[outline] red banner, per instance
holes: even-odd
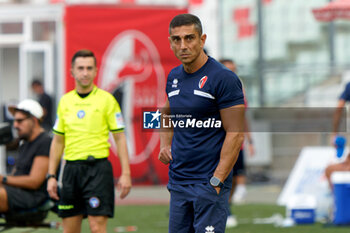
[[[267,5],[268,4],[272,3],[272,0],[263,0],[263,2],[262,3]]]
[[[203,0],[190,0],[189,3],[191,5],[199,5],[203,4]]]
[[[255,35],[256,28],[255,25],[254,25],[249,22],[244,22],[246,23],[240,23],[238,27],[237,37],[240,39],[247,38],[252,36]]]
[[[237,25],[237,38],[240,39],[247,38],[252,36],[255,35],[255,25],[250,22],[251,7],[243,7],[241,8],[237,8],[233,10],[233,20]]]
[[[159,144],[159,133],[155,131],[142,131],[143,119],[143,108],[150,108],[156,109],[164,105],[165,99],[165,85],[167,75],[171,69],[179,63],[170,49],[168,39],[168,26],[170,21],[175,15],[188,12],[185,10],[174,9],[134,8],[122,8],[105,6],[71,6],[66,8],[66,92],[74,88],[74,80],[71,76],[69,70],[71,58],[76,51],[83,48],[92,50],[97,58],[98,73],[95,82],[99,87],[112,93],[117,99],[122,109],[126,125],[126,133],[131,166],[131,170],[134,183],[151,184],[165,184],[168,179],[168,167],[158,162]],[[116,155],[116,146],[112,143],[110,159],[114,167],[115,178],[120,176],[120,165]]]
[[[245,8],[237,8],[233,10],[233,20],[237,23],[250,21],[249,20],[251,8],[247,7],[243,7]]]

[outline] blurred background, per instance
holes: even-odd
[[[35,98],[30,86],[33,79],[42,80],[46,92],[53,97],[56,107],[58,101],[63,94],[74,88],[74,81],[69,72],[71,55],[79,49],[86,48],[93,50],[98,60],[99,72],[95,82],[98,86],[113,93],[121,105],[127,126],[127,133],[133,179],[135,185],[167,184],[167,167],[158,162],[159,136],[157,132],[142,130],[142,108],[160,108],[164,103],[166,77],[171,68],[179,64],[169,47],[168,40],[168,25],[172,17],[180,13],[190,12],[199,16],[203,23],[204,31],[208,36],[205,49],[209,55],[217,59],[226,58],[233,59],[238,67],[237,73],[244,83],[249,107],[256,109],[263,108],[318,107],[335,108],[339,95],[350,78],[350,21],[340,20],[329,22],[319,22],[314,16],[312,10],[327,5],[328,0],[181,0],[174,1],[161,0],[0,0],[0,121],[12,121],[5,107],[29,97]],[[330,132],[273,132],[272,125],[256,113],[250,116],[250,124],[260,126],[259,132],[252,132],[256,153],[254,157],[246,156],[248,183],[270,183],[282,187],[286,181],[302,149],[308,146],[330,146]],[[2,145],[0,153],[0,173],[4,173],[7,166],[12,166],[7,158],[13,153],[5,150]],[[113,144],[111,160],[115,160],[115,177],[120,176]]]

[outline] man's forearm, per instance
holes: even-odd
[[[169,131],[171,130],[165,132],[161,132],[160,135],[160,148],[167,147],[167,146],[171,146],[173,134],[173,131]]]
[[[160,151],[158,157],[159,160],[163,163],[167,165],[168,164],[172,161],[173,157],[172,159],[171,147],[173,135],[173,130],[172,128],[164,129],[164,127],[160,133]],[[161,121],[163,121],[163,118],[165,114],[168,115],[170,114],[170,110],[169,103],[167,100],[165,106],[161,111]]]
[[[124,132],[119,132],[121,133],[113,133],[113,136],[117,146],[117,154],[118,154],[122,170],[120,178],[117,185],[118,189],[121,190],[120,197],[120,198],[124,198],[129,194],[132,184],[131,178],[131,174],[129,162],[129,158],[127,149],[127,145],[126,138]]]
[[[340,120],[343,109],[341,108],[337,108],[333,118],[333,133],[337,134],[336,133],[338,132],[339,128]]]
[[[242,132],[236,132],[232,133],[227,133],[221,150],[220,159],[219,163],[214,173],[214,176],[218,178],[223,182],[227,177],[230,173],[233,167],[237,160],[244,138],[244,133]]]
[[[6,184],[11,186],[16,187],[28,189],[33,190],[38,189],[45,179],[45,176],[43,179],[37,180],[32,177],[31,177],[28,175],[25,175],[21,176],[7,176],[7,180]],[[0,180],[3,180],[3,177],[5,176],[0,176]]]
[[[220,113],[224,129],[225,129],[226,133],[225,139],[222,148],[221,147],[220,159],[219,163],[213,175],[218,178],[223,182],[227,177],[231,171],[238,157],[242,144],[244,140],[244,117],[245,109],[244,105],[237,105],[232,107],[220,110]]]
[[[64,142],[64,137],[62,136],[55,135],[52,141],[50,149],[49,166],[48,173],[51,174],[56,174],[57,170],[57,168],[61,160],[62,155],[64,150],[65,145]]]
[[[124,133],[122,131],[121,133],[117,133],[113,134],[113,136],[117,146],[117,153],[119,157],[120,162],[122,171],[121,175],[126,175],[130,176],[131,172],[130,171],[129,158],[128,154],[126,138]]]
[[[160,133],[160,147],[161,149],[166,147],[170,147],[172,142],[173,134],[173,130],[172,128],[166,129],[163,128],[161,132]],[[161,122],[163,122],[164,115],[170,115],[171,113],[169,103],[167,100],[165,105],[161,110]]]

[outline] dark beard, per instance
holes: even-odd
[[[19,139],[27,141],[29,140],[29,134],[22,134],[24,135],[19,135]]]
[[[33,129],[31,129],[28,133],[24,134],[19,134],[18,132],[18,138],[22,140],[28,141],[33,131]]]

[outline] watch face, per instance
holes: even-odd
[[[219,186],[220,182],[220,180],[218,178],[214,177],[213,176],[210,180],[210,183],[211,185],[216,187]]]

